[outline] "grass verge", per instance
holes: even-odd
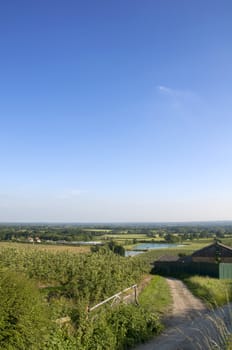
[[[164,277],[158,276],[154,276],[151,280],[151,281],[144,289],[139,295],[139,302],[142,307],[148,311],[152,313],[158,313],[161,317],[164,316],[167,311],[170,307],[172,300],[169,287],[168,286],[166,281]]]
[[[184,281],[188,287],[194,295],[200,298],[210,307],[214,307],[221,306],[231,301],[232,301],[232,280],[221,280],[214,278],[199,276],[193,276],[184,278]]]

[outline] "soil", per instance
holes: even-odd
[[[134,350],[196,350],[200,349],[204,350],[215,349],[223,349],[221,344],[222,344],[227,333],[232,331],[232,318],[231,314],[232,308],[232,303],[216,310],[212,311],[207,310],[203,303],[193,295],[181,281],[171,278],[167,278],[167,282],[170,287],[173,300],[173,305],[171,314],[167,316],[164,322],[167,328],[164,333],[145,344],[139,346]]]

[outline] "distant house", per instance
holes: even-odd
[[[30,243],[41,243],[41,241],[39,237],[36,237],[34,238],[30,236],[30,237],[27,238],[27,241]]]
[[[176,256],[170,256],[166,255],[162,256],[155,261],[153,272],[168,275],[173,275],[183,273],[193,274],[206,275],[219,278],[232,278],[232,248],[218,242],[214,243],[195,252],[191,255],[182,257]]]

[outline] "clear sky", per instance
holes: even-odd
[[[0,221],[70,221],[75,222],[140,221],[183,221],[232,219],[232,0],[31,0],[6,0],[0,4],[0,194]]]

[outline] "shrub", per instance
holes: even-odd
[[[198,297],[202,299],[210,306],[220,306],[225,304],[232,300],[232,284],[231,280],[221,280],[214,278],[199,276],[193,276],[183,279],[192,292]]]
[[[122,304],[114,308],[105,308],[90,316],[89,320],[82,320],[82,321],[77,332],[78,344],[78,349],[91,350],[118,350],[129,349],[139,343],[144,342],[162,330],[162,326],[158,318],[155,314],[147,312],[146,310],[133,304],[127,305]]]
[[[49,319],[47,311],[39,293],[34,284],[21,274],[5,270],[0,272],[0,347],[2,350],[29,349],[43,349],[43,345],[46,340],[46,334],[48,333],[49,323]]]

